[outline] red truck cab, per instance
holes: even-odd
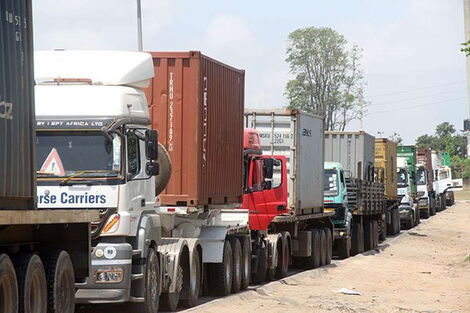
[[[243,208],[249,210],[249,221],[251,230],[267,230],[270,223],[277,216],[288,212],[287,205],[288,198],[287,187],[287,171],[286,167],[287,163],[286,157],[282,156],[267,156],[262,154],[260,139],[259,133],[254,129],[247,128],[244,132],[244,183]]]

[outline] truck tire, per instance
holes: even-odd
[[[258,249],[257,256],[257,267],[256,272],[253,273],[253,282],[256,284],[260,284],[266,281],[267,270],[268,264],[267,265],[268,258],[268,254],[267,247],[265,242],[263,242],[261,247]]]
[[[5,254],[0,254],[0,312],[5,313],[18,313],[18,286],[17,279],[14,267],[9,257]]]
[[[374,220],[372,221],[373,227],[373,240],[374,238],[373,245],[373,249],[377,248],[378,247],[379,239],[379,227],[378,223],[380,223],[376,220]]]
[[[431,199],[430,212],[430,216],[434,216],[436,214],[437,208],[436,198],[435,197]]]
[[[155,186],[156,196],[158,196],[166,187],[170,179],[172,171],[172,165],[170,157],[168,152],[160,142],[158,145],[158,154],[159,174],[155,178]]]
[[[242,249],[242,271],[241,290],[246,290],[248,287],[250,283],[251,271],[251,239],[248,237],[243,237],[241,238],[240,238]]]
[[[241,288],[242,272],[242,250],[240,242],[238,238],[234,237],[230,239],[230,241],[232,252],[232,288],[231,293],[235,293],[239,292]]]
[[[375,243],[374,236],[374,230],[373,221],[371,220],[364,220],[364,251],[366,251],[370,250],[374,248],[374,241]]]
[[[327,248],[326,252],[326,265],[332,264],[331,263],[331,262],[333,254],[333,241],[332,234],[330,229],[325,227],[324,230],[324,231],[326,235]]]
[[[73,313],[75,308],[75,284],[74,271],[72,263],[68,253],[62,250],[57,250],[53,251],[50,251],[45,254],[43,261],[46,274],[48,299],[48,313]]]
[[[324,229],[320,229],[319,231],[320,237],[320,244],[321,248],[320,252],[320,266],[322,266],[326,265],[327,251],[326,233],[325,233]]]
[[[189,264],[189,268],[188,275],[183,275],[183,288],[181,294],[181,302],[183,306],[191,308],[197,305],[200,291],[202,275],[201,270],[201,262],[198,248],[193,250],[191,261],[193,265]]]
[[[395,223],[396,228],[395,233],[395,234],[399,234],[401,230],[401,220],[399,214],[399,212],[398,207],[395,211],[396,214],[395,215],[396,222]]]
[[[165,311],[173,312],[174,310],[175,312],[178,307],[179,301],[180,299],[181,291],[183,287],[183,269],[181,265],[182,264],[178,264],[177,271],[176,286],[176,290],[173,292],[166,292],[162,293],[160,297],[161,305],[162,309]]]
[[[448,206],[452,206],[454,203],[454,192],[452,191],[446,191],[446,194],[449,194],[449,198],[446,197],[446,205]]]
[[[378,231],[379,234],[378,238],[379,242],[381,242],[385,240],[387,235],[386,219],[386,215],[384,214],[383,214],[381,219],[378,222]]]
[[[158,257],[154,247],[150,246],[148,250],[147,259],[144,276],[144,302],[138,303],[134,303],[132,306],[132,311],[140,313],[157,313],[160,305],[160,298],[161,288],[159,279],[160,275],[160,269]]]
[[[349,242],[350,238],[341,238],[337,240],[337,250],[339,259],[346,259],[350,257],[350,251]]]
[[[427,210],[423,211],[424,210],[420,210],[420,218],[427,219],[432,215],[431,212],[431,205],[428,205],[428,206]]]
[[[223,252],[223,259],[222,263],[210,263],[208,268],[209,272],[209,287],[212,288],[212,294],[219,296],[226,296],[231,293],[232,285],[232,261],[233,259],[231,246],[229,241],[225,240]]]
[[[276,278],[281,279],[287,276],[289,265],[289,258],[290,254],[289,247],[288,243],[283,240],[281,242],[280,248],[278,245],[278,265],[276,271]],[[288,239],[286,238],[288,237],[284,236],[282,237]]]
[[[310,269],[314,268],[318,268],[320,266],[321,254],[321,242],[320,233],[318,229],[314,229],[313,231],[312,229],[312,245],[311,250],[312,252],[311,256],[305,258],[305,262],[304,263],[306,267]]]
[[[46,276],[43,264],[39,256],[35,254],[19,254],[13,259],[16,271],[18,284],[19,304],[19,313],[47,313],[47,287]]]
[[[363,228],[362,223],[358,222],[353,222],[352,242],[351,243],[351,255],[353,256],[358,254],[364,252],[364,232]]]

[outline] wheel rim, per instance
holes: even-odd
[[[156,256],[152,252],[149,263],[146,265],[148,266],[147,271],[148,285],[148,289],[150,292],[150,297],[151,305],[155,308],[157,304],[158,298],[158,282],[156,267]]]
[[[244,269],[244,277],[246,281],[248,281],[250,276],[250,257],[249,253],[246,253],[245,251],[244,256],[244,265],[243,263]]]

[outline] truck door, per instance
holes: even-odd
[[[127,173],[125,189],[126,189],[119,201],[125,206],[124,211],[128,211],[130,218],[130,231],[134,231],[137,226],[141,212],[145,210],[153,207],[154,200],[152,188],[155,188],[153,183],[153,178],[147,175],[145,169],[146,160],[145,151],[145,143],[141,140],[138,139],[134,132],[128,132],[126,135],[126,153]]]
[[[250,228],[254,230],[266,230],[273,218],[280,214],[287,212],[287,180],[286,161],[285,157],[258,156],[253,161],[250,173],[250,183],[251,195],[249,195],[250,203]]]

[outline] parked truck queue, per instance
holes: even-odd
[[[39,51],[33,54],[30,1],[21,0],[16,3],[1,0],[0,16],[10,15],[24,22],[17,24],[1,19],[0,77],[0,119],[0,144],[0,295],[0,312],[70,313],[75,311],[75,304],[131,303],[135,312],[156,313],[161,307],[166,310],[196,306],[201,295],[224,296],[247,289],[249,285],[285,277],[290,267],[310,269],[330,264],[333,257],[342,259],[376,248],[379,242],[417,224],[453,202],[450,165],[443,153],[397,145],[393,141],[375,137],[363,131],[324,132],[323,117],[296,110],[260,110],[245,108],[245,72],[198,52]],[[13,35],[21,32],[21,41]]]

